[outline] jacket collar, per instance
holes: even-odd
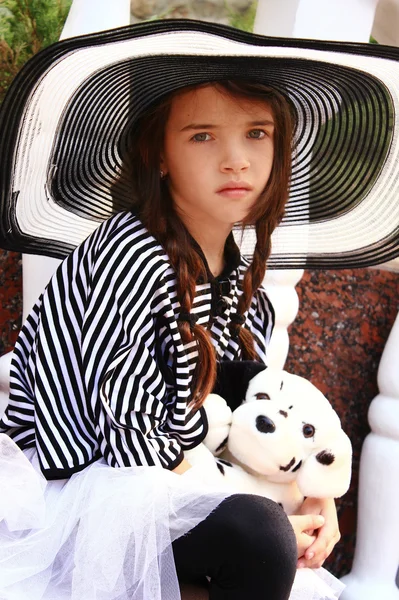
[[[240,264],[241,260],[241,255],[238,247],[235,241],[233,233],[231,231],[228,237],[227,237],[224,250],[225,264],[223,270],[219,275],[215,277],[210,270],[207,260],[200,246],[194,238],[189,234],[190,239],[192,246],[201,258],[204,264],[207,277],[207,281],[203,281],[203,277],[199,277],[196,283],[199,284],[217,282],[223,281],[229,279],[233,272],[236,271]]]

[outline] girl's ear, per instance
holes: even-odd
[[[159,154],[160,165],[160,169],[161,169],[165,171],[167,167],[166,162],[164,150],[163,146]]]
[[[161,179],[164,179],[166,176],[168,172],[164,158],[163,153],[161,153],[160,158],[160,165],[159,167]]]
[[[205,411],[208,424],[208,433],[204,440],[205,446],[215,455],[219,455],[226,447],[232,420],[232,412],[223,398],[216,394],[209,394],[205,400],[203,406]]]

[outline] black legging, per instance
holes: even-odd
[[[183,582],[195,582],[209,576],[211,580],[209,590],[210,600],[286,600],[289,596],[296,570],[297,550],[295,535],[286,515],[277,503],[259,496],[244,494],[236,494],[224,500],[207,518],[188,533],[172,543],[178,577]]]

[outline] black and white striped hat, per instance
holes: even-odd
[[[290,97],[297,111],[296,145],[290,196],[284,220],[273,235],[273,250],[268,266],[279,268],[342,268],[382,263],[399,255],[399,49],[383,46],[263,37],[215,24],[185,20],[166,20],[147,23],[65,40],[46,49],[31,59],[14,81],[0,110],[0,214],[0,246],[25,252],[63,257],[112,213],[129,204],[128,194],[113,205],[109,189],[117,177],[128,137],[138,115],[145,107],[176,88],[219,79],[248,78],[270,84]],[[254,242],[254,232],[248,229],[242,243],[242,254],[251,256]]]

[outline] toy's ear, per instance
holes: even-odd
[[[208,429],[207,435],[203,441],[205,446],[216,456],[222,452],[226,448],[232,420],[232,412],[223,398],[216,394],[209,394],[205,400],[203,407],[206,414]]]
[[[298,472],[297,480],[297,484],[304,496],[324,498],[336,498],[341,496],[346,493],[350,485],[351,473],[352,451],[351,443],[348,437],[341,428],[339,429],[323,449],[319,448],[306,458]]]
[[[223,397],[232,411],[233,411],[241,405],[245,398],[249,382],[256,375],[267,368],[265,364],[255,361],[222,361],[218,363],[217,378],[213,393],[217,394]]]

